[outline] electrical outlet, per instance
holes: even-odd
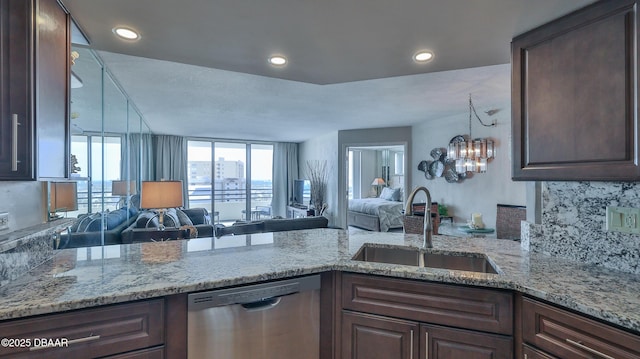
[[[1,213],[0,214],[0,230],[5,230],[9,228],[9,213],[7,212],[3,212]]]
[[[606,230],[612,232],[620,232],[625,233],[640,234],[640,208],[620,207],[612,207],[606,206]]]

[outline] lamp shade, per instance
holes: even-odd
[[[50,212],[63,211],[72,211],[77,210],[77,182],[50,182],[49,190],[50,202]]]
[[[116,195],[123,196],[136,194],[136,181],[130,180],[131,181],[120,180],[112,181],[112,195]]]
[[[144,209],[154,209],[180,207],[183,207],[183,194],[182,181],[143,181],[141,188],[141,200],[140,207]]]
[[[385,185],[385,181],[382,178],[378,177],[379,178],[375,178],[371,184],[373,186],[380,186]]]

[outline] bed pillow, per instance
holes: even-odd
[[[393,197],[394,193],[394,191],[392,188],[388,187],[384,187],[379,197],[380,198],[385,200],[394,201]]]
[[[395,188],[392,195],[392,201],[401,201],[402,199],[402,189],[400,188]]]

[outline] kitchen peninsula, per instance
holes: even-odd
[[[499,274],[492,274],[356,261],[351,259],[364,243],[419,247],[423,240],[417,235],[369,232],[353,233],[337,229],[308,230],[187,240],[63,250],[57,252],[52,260],[0,288],[0,317],[4,324],[20,318],[168,296],[205,290],[334,271],[355,273],[503,290],[542,300],[597,319],[637,334],[640,330],[640,276],[632,274],[547,256],[522,250],[519,242],[492,239],[434,236],[434,251],[484,253],[498,269]]]

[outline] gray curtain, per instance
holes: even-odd
[[[286,217],[286,207],[291,201],[293,194],[293,181],[298,178],[298,143],[277,143],[274,145],[273,158],[273,188],[272,211],[272,215]]]
[[[153,163],[155,164],[154,181],[167,180],[179,180],[183,181],[183,195],[185,207],[188,207],[187,184],[187,155],[186,141],[184,137],[165,135],[153,135],[152,138],[153,153],[155,154]]]
[[[128,147],[129,155],[128,159],[129,161],[129,179],[138,181],[149,180],[152,178],[151,173],[152,163],[153,165],[152,156],[152,144],[151,135],[148,133],[143,134],[135,133],[129,134],[129,143]],[[140,188],[138,184],[138,190]]]

